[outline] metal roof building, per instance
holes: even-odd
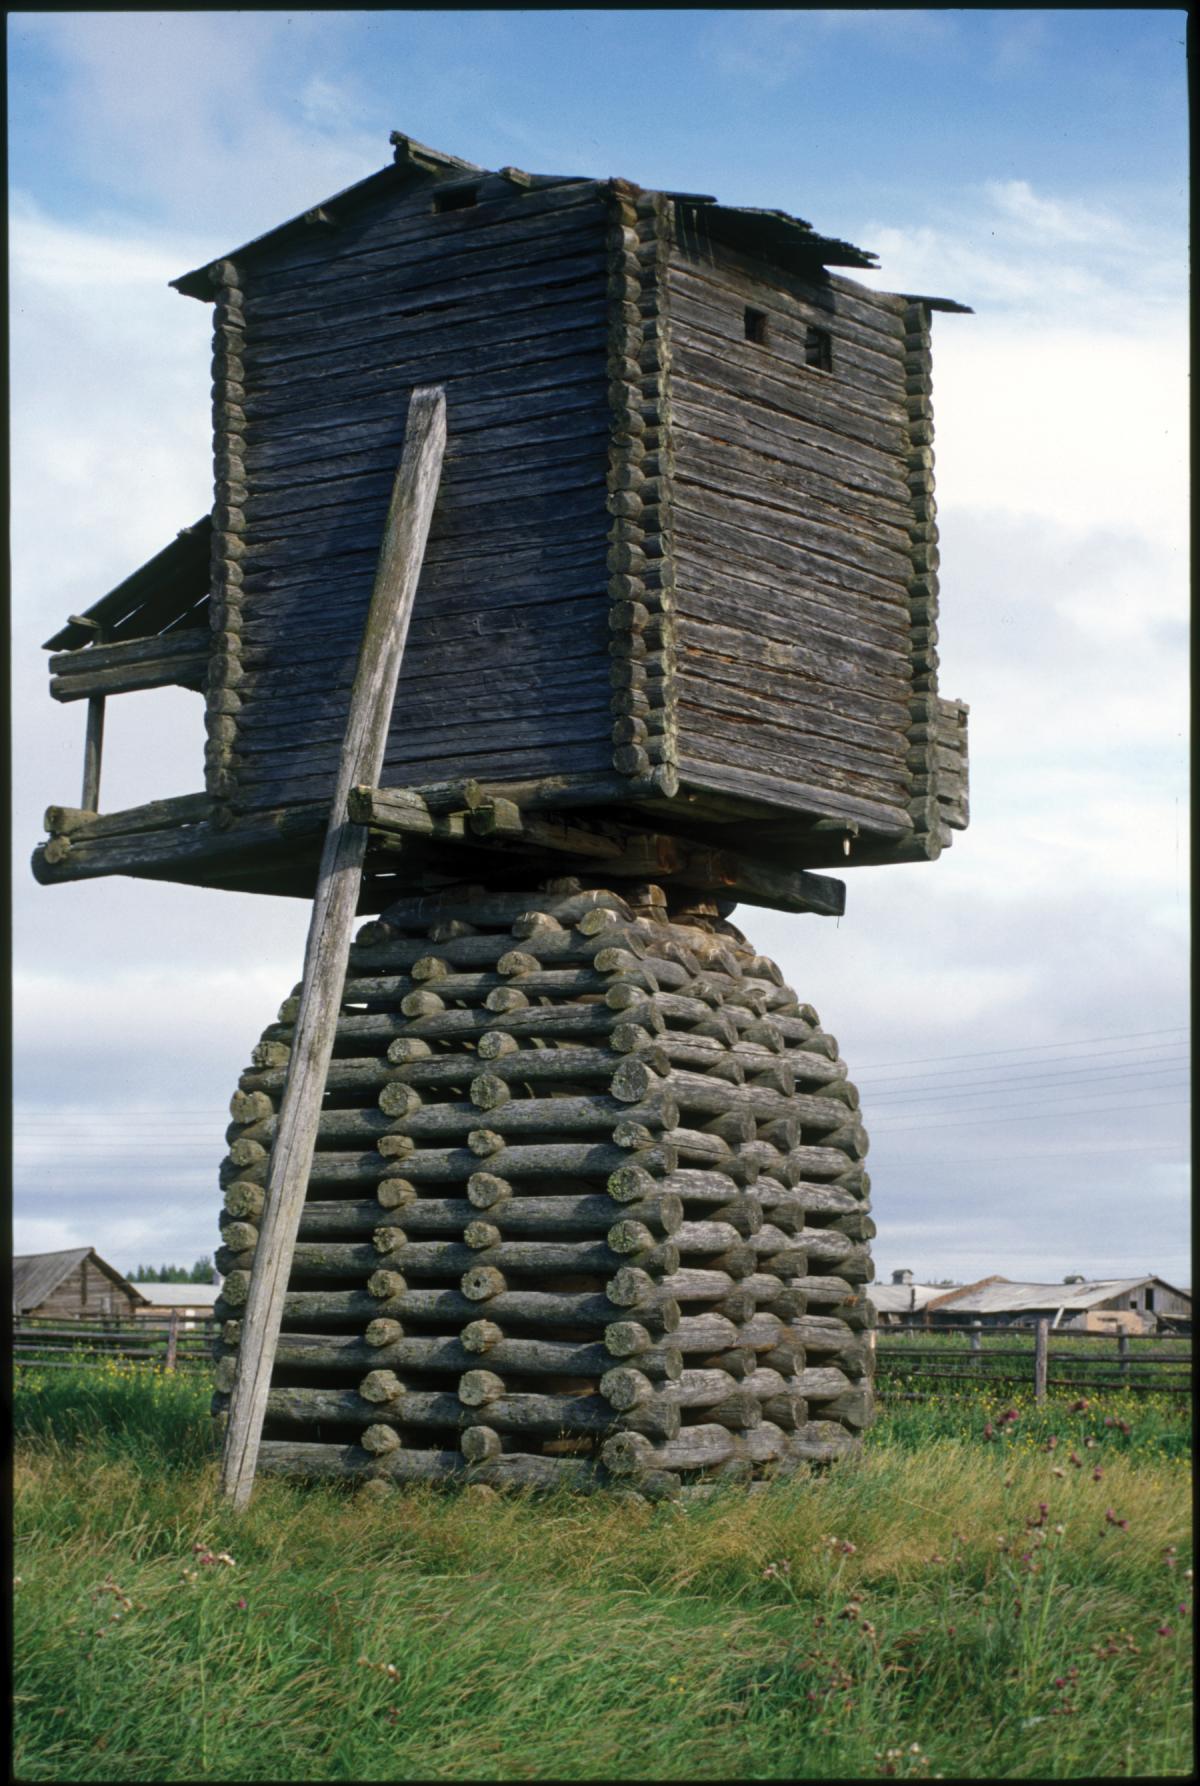
[[[1151,1330],[1162,1323],[1191,1322],[1191,1296],[1151,1274],[1120,1280],[1074,1280],[1053,1284],[1016,1283],[994,1278],[973,1286],[945,1291],[924,1303],[925,1318],[953,1320],[976,1319],[986,1324],[1009,1324],[1049,1317],[1053,1325],[1096,1329],[1124,1326],[1133,1331]]]

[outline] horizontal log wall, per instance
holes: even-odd
[[[661,890],[642,887],[637,903],[569,881],[545,891],[402,899],[361,930],[352,955],[285,1307],[262,1464],[297,1473],[454,1481],[622,1483],[647,1494],[676,1493],[714,1473],[761,1475],[834,1454],[870,1417],[869,1213],[858,1095],[819,1020],[729,925],[667,924]],[[295,1015],[291,997],[259,1044],[233,1098],[223,1183],[218,1410],[229,1394]]]
[[[911,791],[906,738],[913,687],[909,585],[913,574],[904,301],[814,273],[812,282],[754,262],[727,247],[674,245],[666,278],[671,372],[671,494],[677,612],[676,676],[680,773],[685,781],[894,834],[908,828]],[[827,342],[833,366],[812,364]]]
[[[245,425],[225,520],[240,529],[240,633],[224,667],[227,766],[244,809],[320,799],[332,786],[355,657],[411,388],[433,382],[447,387],[449,442],[382,779],[397,787],[445,776],[534,776],[555,771],[611,771],[606,482],[610,434],[606,289],[608,210],[604,187],[586,182],[508,195],[436,215],[428,182],[366,202],[336,228],[322,227],[256,257],[245,287],[240,335],[221,365]]]

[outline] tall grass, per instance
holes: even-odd
[[[263,1479],[248,1512],[235,1517],[220,1499],[195,1386],[187,1453],[174,1401],[139,1427],[122,1382],[100,1391],[65,1439],[47,1417],[65,1371],[33,1411],[18,1397],[15,1775],[22,1780],[832,1779],[852,1777],[1061,1778],[1189,1773],[1190,1586],[1187,1465],[1102,1424],[1077,1468],[1044,1444],[915,1431],[922,1412],[905,1412],[903,1443],[886,1420],[860,1457],[750,1497],[732,1491],[695,1505],[646,1507],[603,1494],[586,1500],[404,1491],[382,1500]]]

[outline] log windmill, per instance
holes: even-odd
[[[54,698],[89,702],[81,806],[51,807],[33,873],[46,884],[117,873],[313,900],[305,978],[264,1033],[234,1095],[225,1164],[218,1406],[225,1422],[225,1490],[244,1501],[256,1467],[315,1477],[591,1486],[617,1481],[653,1497],[722,1478],[755,1479],[846,1450],[871,1417],[867,1140],[838,1044],[729,919],[735,903],[828,917],[844,910],[844,885],[822,869],[935,859],[967,821],[966,706],[939,696],[929,326],[948,300],[871,290],[845,275],[874,257],[789,215],[603,180],[489,171],[395,134],[388,167],[174,285],[214,307],[214,508],[48,643]],[[205,695],[204,789],[122,813],[97,810],[105,699],[170,683]]]

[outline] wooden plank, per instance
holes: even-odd
[[[100,815],[93,810],[52,805],[45,810],[44,825],[48,833],[80,840],[130,835],[141,832],[194,824],[209,817],[214,804],[207,794],[201,793],[157,801],[115,813]]]
[[[730,405],[720,389],[680,377],[673,382],[671,418],[676,455],[687,456],[695,439],[701,446],[728,443],[745,451],[767,455],[802,473],[806,485],[820,501],[866,519],[877,518],[887,526],[906,530],[912,520],[912,495],[898,463],[881,471],[855,459],[831,454],[814,430],[768,406],[744,398]]]
[[[827,758],[846,767],[857,766],[903,781],[906,767],[906,747],[902,729],[851,725],[845,718],[836,686],[816,692],[802,684],[775,698],[745,677],[723,682],[710,676],[706,662],[696,663],[696,675],[678,678],[680,706],[731,716],[796,734],[797,752],[821,760]]]
[[[447,462],[446,475],[487,475],[492,464],[517,452],[530,455],[534,464],[554,462],[557,454],[589,450],[604,452],[612,423],[605,404],[577,394],[577,400],[564,408],[535,403],[534,413],[455,436],[455,457]],[[341,449],[336,437],[322,448],[314,448],[293,437],[264,443],[247,442],[245,457],[255,489],[265,494],[304,481],[318,486],[325,481],[386,474],[389,460],[396,457],[393,439],[381,439],[377,446]]]
[[[753,761],[748,767],[734,761],[734,747],[727,747],[727,760],[720,759],[720,746],[712,746],[708,754],[702,754],[701,743],[689,741],[689,748],[680,750],[679,767],[682,784],[692,789],[725,791],[792,812],[803,812],[818,816],[853,819],[886,837],[899,837],[909,832],[910,824],[907,808],[830,790],[801,781],[790,771],[785,775],[773,773]]]
[[[534,745],[497,746],[482,739],[476,751],[440,756],[434,748],[410,758],[398,751],[386,758],[384,779],[392,785],[420,784],[435,772],[451,777],[477,778],[490,784],[525,778],[582,774],[591,779],[611,767],[611,730],[607,727],[592,738],[573,737],[569,745],[548,740]],[[293,769],[291,773],[258,776],[248,767],[239,776],[239,805],[247,812],[328,798],[333,770],[310,764]],[[627,782],[622,790],[628,798]]]
[[[379,559],[379,571],[363,641],[336,790],[318,880],[298,1015],[276,1139],[272,1149],[267,1194],[247,1303],[222,1465],[222,1490],[239,1508],[249,1502],[292,1254],[307,1184],[362,876],[367,833],[345,816],[349,792],[355,784],[378,782],[407,631],[438,485],[446,435],[444,391],[432,389],[413,392],[403,454]]]
[[[828,288],[809,287],[807,296],[734,273],[731,269],[709,268],[693,263],[672,263],[667,274],[671,316],[716,334],[744,335],[744,308],[749,305],[767,316],[767,348],[773,340],[795,352],[801,365],[809,326],[829,331],[834,337],[835,367],[844,368],[848,382],[861,392],[904,393],[903,343],[894,339],[882,341],[877,330],[866,328],[838,307]]]
[[[534,492],[522,496],[518,505],[511,496],[495,501],[465,499],[446,503],[430,548],[439,562],[457,556],[477,557],[486,543],[487,550],[504,550],[508,543],[518,547],[539,533],[560,538],[565,531],[584,533],[606,543],[607,521],[603,480],[598,478],[570,492],[542,496]],[[315,518],[312,525],[274,520],[246,529],[244,561],[247,571],[312,560],[315,546],[323,560],[344,553],[375,551],[385,504],[366,505],[343,523]],[[477,528],[467,549],[451,529],[469,514]]]
[[[909,448],[908,428],[875,421],[831,400],[823,391],[820,395],[794,377],[786,377],[742,354],[710,351],[697,340],[684,340],[672,344],[673,366],[680,376],[707,388],[763,404],[805,425],[834,455],[858,459],[885,475],[902,467]]]
[[[685,697],[680,702],[680,744],[722,762],[778,776],[782,782],[793,772],[813,789],[823,790],[825,795],[840,793],[880,803],[906,814],[910,790],[899,740],[891,774],[876,766],[878,759],[867,759],[812,734],[791,729],[781,721],[772,724],[756,719],[750,722],[710,707],[697,706]]]
[[[890,378],[864,381],[855,378],[854,351],[838,334],[836,323],[831,328],[832,369],[823,371],[806,363],[806,329],[793,328],[764,308],[766,339],[761,343],[746,339],[743,323],[744,310],[739,302],[713,310],[673,298],[671,308],[672,350],[686,344],[728,360],[731,364],[797,385],[815,413],[844,413],[853,426],[872,434],[878,429],[904,431],[908,421],[903,363],[897,359],[889,366]]]
[[[439,214],[432,211],[429,190],[409,204],[390,202],[369,219],[365,210],[358,230],[350,220],[338,233],[272,249],[258,260],[248,308],[268,302],[263,294],[305,293],[330,277],[363,275],[404,255],[441,262],[456,253],[493,255],[509,240],[524,242],[569,234],[572,229],[594,225],[605,217],[598,182],[573,182],[569,187],[547,188],[509,200]],[[370,240],[371,228],[382,230],[381,239]]]
[[[771,547],[788,548],[796,580],[836,592],[839,602],[847,595],[864,597],[887,613],[889,606],[907,619],[907,584],[911,574],[911,561],[887,560],[884,566],[872,563],[873,554],[848,552],[813,526],[797,508],[785,509],[717,487],[714,483],[696,483],[678,474],[672,490],[672,519],[675,529],[685,536],[695,531],[697,521],[720,529],[753,559],[764,554],[763,540]]]
[[[608,437],[612,419],[600,381],[590,389],[570,383],[524,393],[514,390],[508,398],[481,396],[477,401],[470,388],[461,394],[455,405],[457,463],[491,458],[497,449],[517,451],[527,445],[582,434]],[[396,456],[398,442],[392,417],[384,415],[370,425],[331,430],[319,420],[310,428],[308,418],[296,418],[292,431],[246,441],[243,450],[248,471],[266,488],[295,474],[291,468],[298,467],[329,466],[330,474],[375,468]]]
[[[81,649],[55,653],[48,659],[48,668],[52,676],[67,677],[76,674],[89,675],[95,670],[118,668],[143,662],[192,657],[207,650],[209,643],[208,628],[194,626],[161,634],[103,644],[98,643]]]
[[[908,611],[902,585],[885,585],[864,575],[857,585],[849,574],[836,579],[827,573],[824,565],[780,536],[743,527],[732,515],[722,521],[697,504],[673,512],[676,539],[682,551],[721,554],[732,570],[748,572],[779,587],[798,587],[818,599],[894,627],[901,640],[907,631]]]
[[[882,352],[903,353],[905,301],[895,294],[874,291],[846,278],[825,271],[820,282],[746,254],[727,243],[706,243],[703,260],[680,245],[672,248],[671,263],[697,276],[707,276],[745,291],[748,302],[755,302],[755,293],[769,292],[777,301],[812,307],[815,320],[837,318],[865,332]]]
[[[865,514],[839,490],[839,502],[825,502],[814,475],[766,452],[761,441],[754,450],[687,431],[674,430],[675,478],[709,486],[762,505],[768,517],[780,509],[802,523],[818,548],[865,565],[886,577],[898,577],[906,583],[912,574],[912,544],[902,518],[897,516],[890,526]]]
[[[52,698],[64,704],[81,699],[102,700],[106,696],[166,686],[181,686],[201,691],[208,669],[210,646],[206,637],[199,649],[182,654],[115,667],[87,669],[81,666],[68,675],[52,677],[49,687]],[[92,717],[89,711],[89,736]]]
[[[898,678],[908,687],[908,630],[902,610],[846,601],[840,608],[825,598],[825,591],[787,584],[782,577],[756,567],[739,565],[716,570],[693,549],[676,555],[676,599],[679,624],[691,623],[699,639],[712,627],[722,643],[714,647],[736,653],[736,639],[750,634],[756,639],[777,640],[810,655],[813,675],[832,669],[839,684],[847,680],[846,664],[887,681]],[[901,697],[907,712],[908,692]]]
[[[862,664],[858,659],[851,643],[844,644],[840,659],[825,651],[810,650],[803,642],[787,638],[787,629],[768,615],[752,629],[749,623],[752,616],[744,616],[740,627],[721,625],[712,620],[695,621],[687,614],[676,619],[678,644],[693,648],[702,656],[709,654],[726,656],[733,663],[758,666],[778,672],[787,671],[818,681],[827,663],[836,665],[836,685],[891,704],[907,705],[912,690],[903,659],[898,654],[891,672],[875,663]]]
[[[499,366],[538,363],[603,347],[606,338],[605,317],[599,307],[568,306],[553,328],[537,317],[514,321],[487,334],[456,328],[451,310],[442,332],[426,341],[401,336],[393,346],[368,343],[345,350],[328,372],[322,372],[319,358],[256,370],[252,353],[243,356],[246,411],[251,417],[275,412],[265,399],[300,397],[310,403],[347,394],[375,392],[383,385],[416,384],[434,374],[453,381]]]
[[[559,438],[540,449],[521,443],[519,460],[514,461],[511,448],[498,447],[486,458],[460,459],[446,465],[443,474],[447,490],[453,490],[460,501],[504,497],[518,490],[547,494],[588,484],[604,480],[605,460],[600,430],[594,429],[590,435],[577,440]],[[316,466],[265,482],[254,476],[252,497],[246,506],[248,514],[262,518],[307,510],[315,513],[350,503],[374,503],[391,490],[382,455],[373,467],[350,469]],[[907,537],[903,537],[901,550],[908,551]]]
[[[544,269],[516,266],[504,273],[479,270],[423,289],[392,278],[381,284],[377,295],[359,294],[352,303],[344,296],[326,311],[288,318],[277,326],[251,320],[240,358],[245,369],[258,378],[277,375],[307,377],[314,373],[322,339],[334,338],[340,365],[372,355],[376,364],[385,365],[406,349],[420,354],[445,349],[435,338],[438,318],[451,339],[471,344],[520,342],[586,321],[603,323],[604,281],[597,253],[590,252],[552,261]]]

